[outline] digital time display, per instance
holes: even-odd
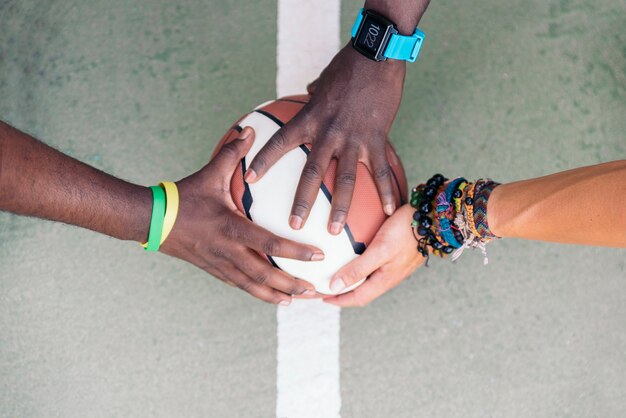
[[[373,55],[377,54],[386,33],[387,25],[370,15],[368,15],[363,23],[357,42],[359,46]]]
[[[391,36],[398,33],[394,23],[378,13],[372,10],[365,10],[360,21],[359,28],[352,42],[353,47],[362,54],[368,58],[377,61],[383,61],[387,59],[384,54],[388,43]]]

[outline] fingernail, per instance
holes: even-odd
[[[315,296],[316,294],[317,293],[313,290],[307,289],[303,292],[304,295],[309,296]]]
[[[284,300],[279,303],[282,306],[289,306],[291,302],[286,300]]]
[[[251,131],[250,129],[246,129],[244,128],[239,139],[242,140],[243,140],[247,139],[250,135]]]
[[[329,229],[332,235],[336,235],[340,233],[342,229],[343,225],[341,223],[337,222],[332,222]]]
[[[255,171],[251,169],[248,169],[245,174],[244,178],[246,182],[250,183],[254,181],[257,177],[257,175]]]
[[[299,230],[302,226],[303,221],[301,217],[296,215],[291,215],[289,221],[291,227],[296,230]]]
[[[384,207],[384,212],[389,216],[393,214],[395,207],[393,204],[385,204]]]
[[[323,253],[319,252],[316,252],[311,256],[310,261],[320,261],[324,260],[325,256]]]
[[[346,288],[346,284],[345,283],[342,279],[338,278],[332,282],[331,283],[330,287],[333,292],[339,292],[345,289]]]

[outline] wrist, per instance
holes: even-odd
[[[120,225],[119,232],[114,235],[118,239],[134,241],[142,243],[148,241],[153,202],[152,192],[150,188],[136,185],[129,185],[129,190],[125,193],[127,197],[128,205],[129,210],[125,213],[121,214],[119,225]]]
[[[443,257],[451,253],[453,261],[461,255],[465,248],[479,248],[484,255],[484,264],[488,263],[485,245],[498,236],[490,229],[487,217],[487,209],[492,192],[497,189],[500,184],[490,179],[479,179],[475,182],[468,182],[464,177],[458,177],[449,182],[442,174],[435,174],[426,182],[412,189],[410,203],[415,210],[414,216],[411,225],[418,241],[418,251],[427,259],[429,246],[433,254]]]
[[[431,0],[367,0],[363,8],[375,11],[381,14],[394,22],[402,35],[412,35],[428,5]]]
[[[495,189],[490,196],[487,206],[487,212],[489,216],[489,227],[494,234],[499,237],[510,237],[515,236],[514,231],[514,225],[512,221],[515,217],[514,215],[517,213],[516,208],[511,206],[507,208],[506,199],[507,192],[510,186],[505,184]]]
[[[394,80],[400,80],[403,85],[406,70],[407,62],[402,60],[397,60],[375,61],[369,59],[354,49],[352,45],[352,40],[348,44],[343,47],[343,51],[354,67],[358,68],[358,76],[362,78],[366,78],[374,82],[390,82]]]

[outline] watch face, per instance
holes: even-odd
[[[375,56],[378,52],[386,33],[387,27],[388,26],[372,15],[368,15],[365,19],[358,37],[357,42],[359,46]]]
[[[364,14],[361,26],[353,42],[355,48],[369,58],[379,61],[386,59],[383,54],[389,39],[390,31],[395,32],[393,23],[384,17],[372,11],[368,10]]]

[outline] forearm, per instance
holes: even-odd
[[[494,190],[489,200],[487,213],[489,225],[493,233],[499,236],[578,244],[626,247],[626,160],[622,160],[598,165],[580,168],[530,180],[501,185]]]
[[[384,15],[394,22],[398,26],[398,30],[404,35],[411,35],[414,31],[430,2],[430,0],[366,0],[364,9],[371,9]]]
[[[151,192],[148,188],[137,186],[111,176],[51,148],[28,135],[0,121],[0,210],[62,222],[87,228],[119,239],[141,241],[147,240],[152,204]]]

